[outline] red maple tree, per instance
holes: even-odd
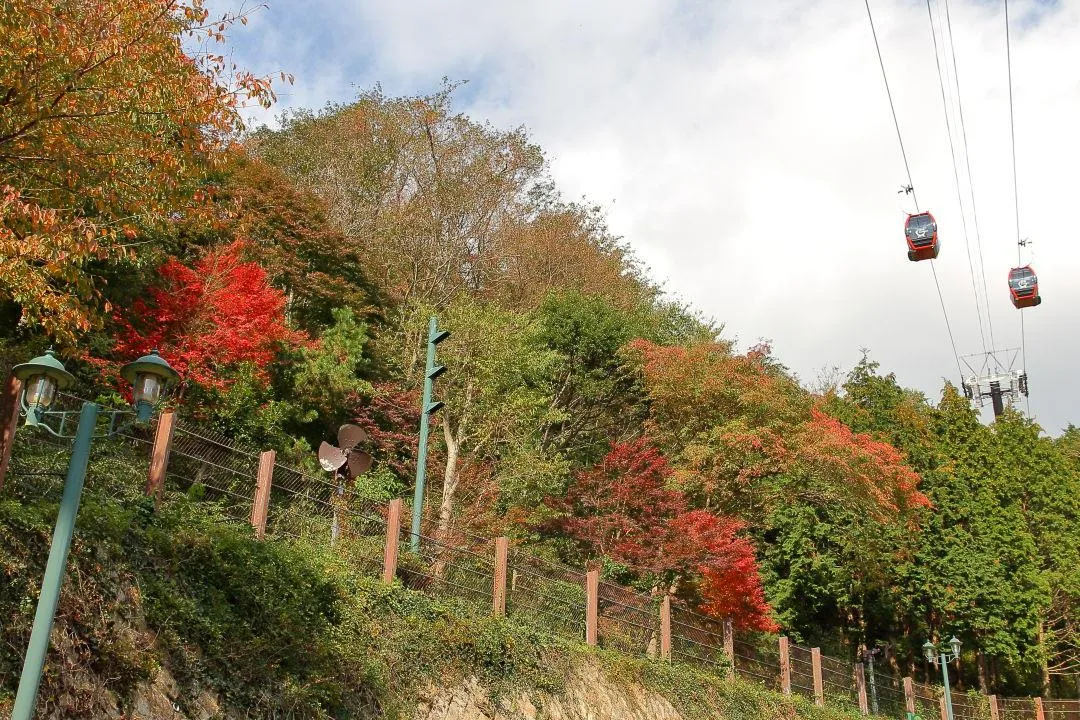
[[[642,438],[632,443],[616,443],[598,466],[578,473],[565,498],[551,503],[566,514],[555,525],[592,553],[609,558],[650,579],[659,586],[677,589],[683,580],[687,588],[701,581],[704,612],[732,617],[737,626],[765,630],[775,629],[762,589],[752,542],[740,534],[744,527],[740,521],[704,510],[690,510],[683,492],[667,487],[673,473],[663,455]]]
[[[186,381],[211,389],[225,390],[229,371],[242,363],[251,363],[263,379],[267,379],[266,369],[282,346],[305,343],[308,337],[288,327],[284,313],[286,301],[283,293],[270,285],[265,272],[258,264],[241,261],[242,243],[235,242],[213,250],[189,268],[173,257],[158,269],[159,283],[149,289],[149,300],[137,299],[129,313],[116,315],[120,330],[117,336],[116,352],[123,357],[135,356],[156,348]]]

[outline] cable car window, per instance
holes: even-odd
[[[925,237],[933,234],[936,225],[929,215],[918,215],[910,218],[908,222],[908,234],[914,237]]]
[[[1017,290],[1023,290],[1032,288],[1036,282],[1036,277],[1034,272],[1027,268],[1014,269],[1010,274],[1009,281],[1010,286]]]

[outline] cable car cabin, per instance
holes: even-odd
[[[915,261],[937,258],[940,250],[936,221],[930,212],[909,215],[905,223],[905,235],[908,246],[908,260]]]
[[[1015,307],[1019,309],[1035,306],[1041,304],[1042,300],[1038,292],[1038,282],[1036,273],[1029,265],[1011,269],[1008,276],[1008,283],[1011,300]]]

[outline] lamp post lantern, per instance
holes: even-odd
[[[54,436],[73,440],[72,448],[61,501],[12,714],[12,720],[32,720],[55,614],[60,595],[66,563],[85,479],[92,441],[96,437],[107,437],[120,431],[116,421],[133,416],[136,423],[144,423],[150,419],[163,386],[179,376],[155,351],[121,368],[121,375],[133,383],[135,410],[106,410],[91,402],[84,402],[78,414],[78,422],[74,436],[64,434],[73,411],[50,409],[58,392],[75,382],[51,348],[47,353],[13,368],[13,374],[25,384],[19,403],[27,427],[40,428]],[[97,435],[98,419],[103,415],[109,418],[108,427]],[[58,428],[53,428],[48,422],[49,418],[58,420]]]
[[[940,661],[943,678],[944,696],[946,707],[947,720],[954,720],[950,685],[947,667],[948,663],[959,658],[961,647],[961,641],[954,635],[948,642],[949,647],[940,647],[929,641],[923,645],[924,655],[928,662]]]

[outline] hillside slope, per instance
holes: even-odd
[[[38,717],[51,719],[310,718],[539,718],[634,720],[649,719],[839,717],[842,713],[771,693],[738,680],[728,681],[693,668],[592,650],[552,635],[522,619],[496,619],[395,586],[357,578],[340,559],[300,541],[256,541],[248,528],[222,518],[212,504],[176,495],[156,510],[140,493],[141,465],[111,452],[93,461],[38,706]],[[18,471],[0,494],[0,715],[10,711],[56,508],[63,451],[38,451],[29,462],[24,452]]]

